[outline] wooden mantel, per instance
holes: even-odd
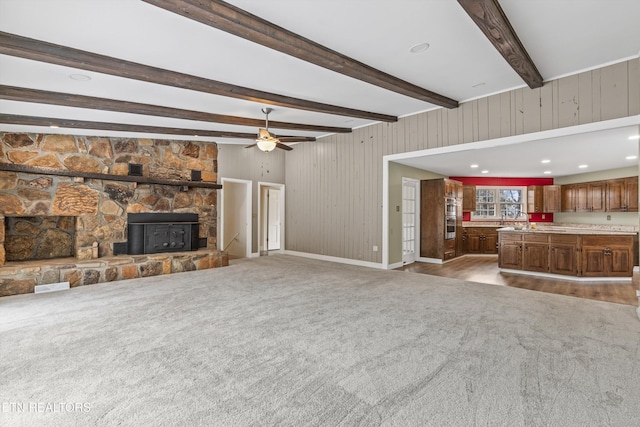
[[[76,171],[52,168],[30,166],[7,163],[0,163],[0,171],[6,171],[19,172],[40,175],[47,175],[73,177],[79,177],[89,179],[96,179],[112,181],[129,182],[134,182],[144,184],[154,184],[184,187],[184,186],[202,188],[221,189],[222,185],[217,183],[196,181],[177,180],[138,176],[109,174],[89,172]]]

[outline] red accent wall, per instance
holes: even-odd
[[[486,186],[519,186],[542,185],[553,185],[554,183],[553,178],[510,178],[488,177],[449,177],[450,179],[455,180],[467,185]],[[553,213],[530,213],[530,222],[553,222]],[[471,221],[470,216],[470,212],[463,212],[463,221]],[[544,220],[542,217],[544,215]]]

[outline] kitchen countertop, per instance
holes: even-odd
[[[572,227],[550,226],[538,226],[534,229],[529,228],[525,229],[518,229],[514,227],[503,227],[496,230],[499,232],[503,231],[504,232],[533,233],[558,234],[596,235],[631,235],[633,236],[638,234],[637,232],[616,230],[609,230],[586,228]]]

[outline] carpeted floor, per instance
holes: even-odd
[[[63,292],[0,298],[0,426],[96,425],[171,426],[177,425],[244,426],[637,426],[640,419],[640,324],[634,307],[397,271],[383,271],[281,255],[234,261],[230,267],[76,288]]]

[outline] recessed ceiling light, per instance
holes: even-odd
[[[541,163],[545,164],[550,163],[550,160],[548,159],[544,159],[540,161],[542,162]]]
[[[551,174],[551,171],[544,171],[544,174]]]
[[[477,83],[471,86],[473,88],[480,87],[485,85],[485,82],[480,82],[478,83]]]
[[[426,43],[423,43],[417,44],[411,47],[410,50],[411,53],[420,53],[425,51],[430,48],[430,44],[425,42]]]
[[[487,170],[482,170],[481,172],[482,174],[486,174],[490,172]]]
[[[473,164],[469,166],[472,168],[477,168],[480,166],[477,164]]]
[[[632,136],[631,136],[627,139],[632,140],[636,140],[640,139],[640,135],[634,135]]]
[[[54,128],[55,129],[59,128],[59,126],[55,125],[49,125],[50,128]]]
[[[581,164],[583,165],[580,165],[577,167],[582,168],[586,168],[589,166],[585,164]]]
[[[625,159],[630,160],[638,159],[637,158],[637,156],[635,155],[629,155],[631,156],[626,156]]]
[[[68,78],[79,81],[87,81],[91,80],[91,77],[87,75],[81,74],[72,74],[68,76],[70,77]]]

